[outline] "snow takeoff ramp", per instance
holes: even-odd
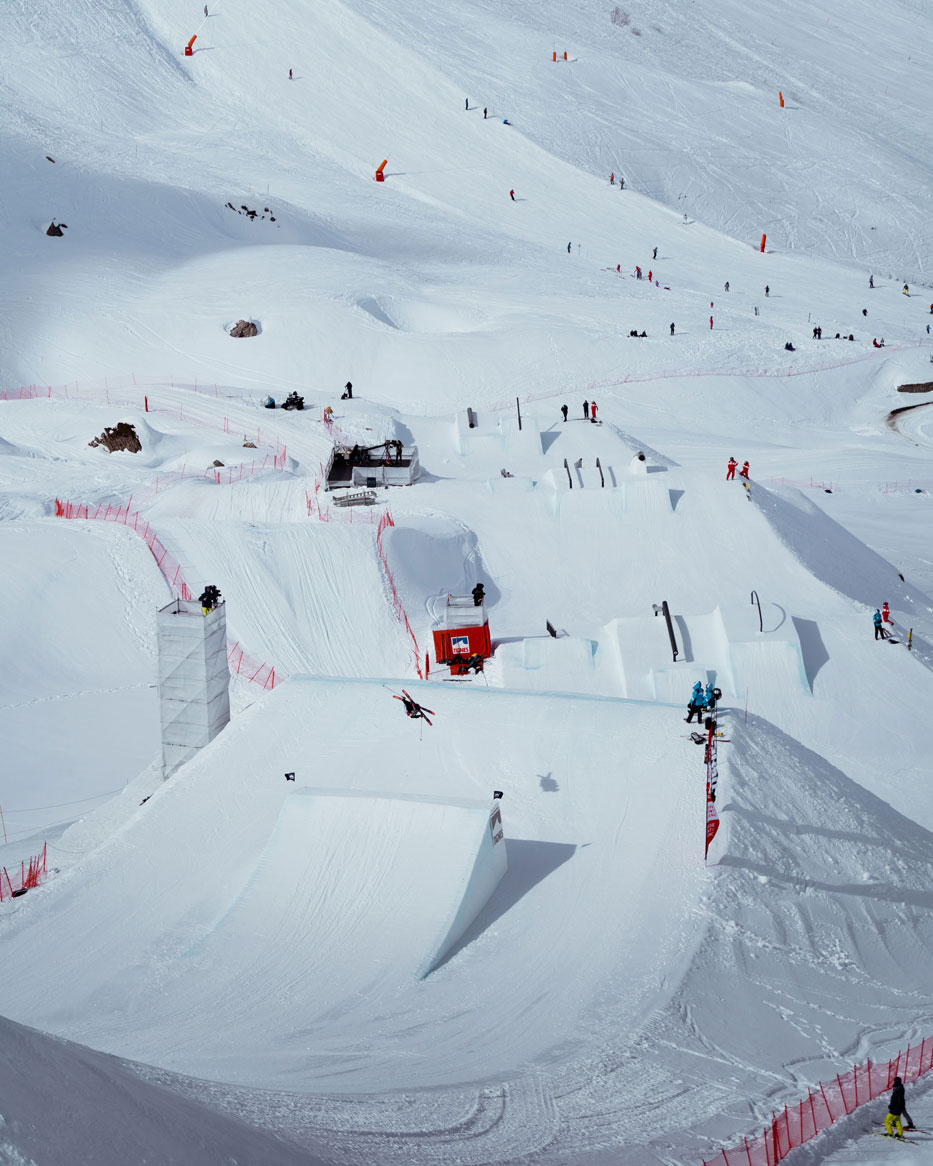
[[[290,999],[292,1011],[308,1019],[372,989],[374,979],[390,974],[397,979],[424,977],[448,953],[486,903],[507,869],[506,847],[497,803],[466,800],[436,800],[415,795],[393,796],[298,788],[284,803],[276,826],[242,891],[218,926],[198,945],[197,962],[206,968],[238,966],[234,991],[238,1000]]]

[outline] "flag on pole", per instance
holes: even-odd
[[[710,795],[709,786],[707,786],[707,809],[705,858],[708,857],[708,849],[719,828],[720,821],[715,804]]]

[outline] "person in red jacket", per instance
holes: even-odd
[[[729,459],[727,466],[727,471],[726,480],[734,480],[735,472],[738,464],[734,456]]]
[[[739,472],[739,476],[747,481],[749,477],[749,463],[746,459],[742,465],[741,469]]]
[[[510,189],[510,199],[515,202],[515,194],[514,189]]]
[[[595,401],[591,401],[590,406],[590,410],[591,420],[595,422],[596,420],[597,408],[597,404]]]
[[[881,610],[882,618],[884,623],[890,623],[894,622],[890,619],[889,609],[889,605],[887,601],[885,601],[882,606]]]

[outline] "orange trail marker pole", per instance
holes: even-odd
[[[193,50],[192,46],[197,38],[197,34],[193,35],[184,49],[184,55],[189,56],[193,56]]]
[[[766,241],[767,236],[764,232],[761,237],[760,246],[760,252],[765,253]]]
[[[555,62],[557,61],[557,53],[555,49],[552,54],[552,61]]]
[[[784,108],[784,100],[783,95],[781,91],[779,91],[779,102],[780,108]]]

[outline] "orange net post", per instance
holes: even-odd
[[[779,91],[779,104],[780,108],[784,108],[784,100],[783,95],[781,91]]]
[[[766,241],[767,236],[764,232],[761,237],[760,246],[760,252],[765,253]]]

